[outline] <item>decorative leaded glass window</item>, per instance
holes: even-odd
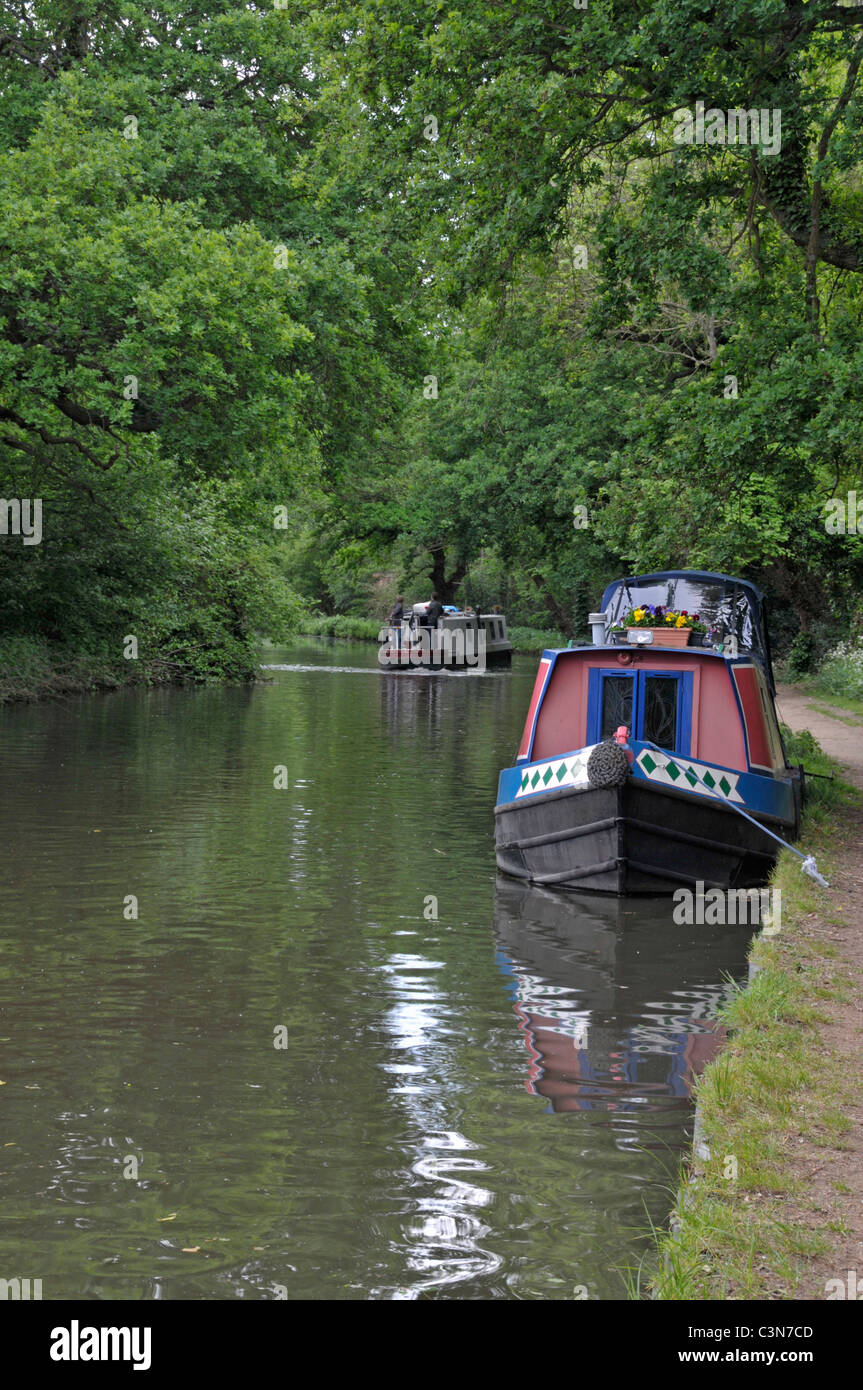
[[[632,730],[634,678],[626,676],[610,676],[603,679],[603,700],[601,737],[604,739],[613,735],[619,726],[625,725]]]
[[[678,681],[675,677],[653,676],[645,676],[644,691],[643,738],[662,748],[674,751],[676,745],[677,729],[677,703]]]

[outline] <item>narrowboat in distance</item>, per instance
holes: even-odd
[[[429,603],[419,602],[401,620],[381,630],[378,657],[379,668],[386,671],[427,670],[485,670],[487,666],[508,667],[511,663],[512,647],[507,634],[506,617],[500,612],[483,614],[446,606],[437,625],[430,627],[424,622]]]
[[[775,691],[762,593],[748,581],[702,571],[667,571],[613,581],[603,596],[601,613],[591,615],[593,644],[543,652],[515,765],[501,772],[494,818],[497,868],[510,876],[550,887],[625,895],[666,895],[683,886],[744,889],[764,884],[780,847],[767,830],[787,841],[797,837],[802,796],[801,771],[788,764],[774,704]],[[686,626],[690,614],[700,614],[704,635]]]

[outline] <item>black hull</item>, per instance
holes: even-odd
[[[500,805],[494,812],[497,868],[511,876],[554,888],[621,895],[667,895],[682,887],[751,888],[765,884],[780,848],[774,840],[725,805],[671,789],[654,788],[634,779],[614,788],[565,789]],[[783,839],[795,839],[797,825],[764,816],[758,818]]]

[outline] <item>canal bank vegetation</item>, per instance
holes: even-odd
[[[847,1229],[841,1210],[842,1194],[852,1191],[843,1180],[854,1109],[862,1100],[859,1067],[824,1038],[829,1006],[849,1000],[854,975],[836,943],[853,922],[838,893],[825,891],[801,871],[799,858],[783,850],[770,885],[781,892],[781,929],[774,935],[761,934],[750,949],[751,982],[737,990],[721,1018],[730,1033],[728,1043],[696,1082],[697,1123],[695,1153],[683,1172],[668,1231],[658,1235],[658,1269],[649,1286],[654,1297],[667,1300],[783,1299],[801,1296],[825,1297],[817,1270],[841,1274],[830,1254]],[[810,796],[800,839],[831,882],[859,832],[860,797],[810,735],[783,730],[791,760],[835,779],[809,781]],[[643,1292],[647,1281],[643,1269],[633,1283],[633,1293]],[[828,1212],[831,1195],[839,1209]]]
[[[89,693],[99,690],[114,689],[128,680],[128,672],[122,669],[120,662],[52,646],[47,641],[22,636],[0,639],[0,704],[16,701],[35,700],[65,695]]]
[[[104,536],[97,509],[81,504],[65,515],[63,530],[31,563],[19,564],[13,552],[0,546],[0,595],[4,621],[0,633],[0,702],[140,684],[252,680],[258,671],[258,633],[266,629],[278,637],[294,631],[302,610],[299,600],[282,582],[270,549],[247,523],[226,524],[232,501],[228,488],[203,481],[197,489],[162,484],[147,500],[125,493],[125,523],[115,532]],[[48,504],[64,505],[58,494],[44,490]]]
[[[815,685],[816,692],[825,694],[829,699],[846,704],[851,701],[855,712],[863,711],[863,635],[841,643],[828,653],[818,673]]]

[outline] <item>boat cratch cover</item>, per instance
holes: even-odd
[[[637,605],[660,605],[673,610],[699,614],[705,624],[731,638],[738,650],[754,654],[765,667],[773,691],[770,652],[765,619],[763,594],[751,582],[724,575],[698,571],[670,571],[629,577],[615,581],[605,590],[601,605],[609,626],[614,626],[628,610]]]

